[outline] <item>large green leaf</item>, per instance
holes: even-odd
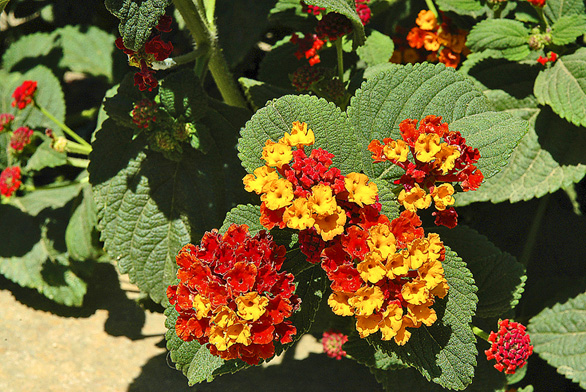
[[[527,57],[530,53],[530,49],[528,43],[530,32],[521,22],[508,19],[487,19],[475,25],[467,37],[466,43],[472,52],[479,52],[485,50],[494,50],[500,53],[504,57],[511,60],[521,60]]]
[[[371,337],[367,338],[370,343],[389,353],[396,353],[403,362],[416,368],[428,379],[446,388],[462,390],[472,382],[477,352],[474,335],[469,325],[474,314],[478,298],[475,294],[477,290],[472,275],[460,258],[446,246],[446,257],[443,265],[449,286],[448,296],[442,300],[437,300],[434,307],[438,315],[438,321],[430,327],[422,326],[416,329],[411,329],[412,335],[409,341],[403,346],[399,346],[393,342],[383,342],[377,337]]]
[[[543,70],[538,76],[535,82],[534,92],[540,103],[550,105],[557,114],[576,125],[586,126],[586,48],[581,48],[573,54],[566,56],[561,56],[555,63],[553,67]]]
[[[60,57],[58,51],[60,41],[58,33],[54,32],[49,33],[40,32],[32,34],[24,35],[8,47],[2,57],[2,68],[8,71],[25,71],[39,64],[52,65],[57,65]]]
[[[586,13],[586,8],[584,0],[547,0],[544,7],[543,11],[545,16],[550,23],[555,23],[559,19],[564,16],[571,15],[580,15]]]
[[[199,120],[205,115],[207,108],[207,99],[199,81],[192,70],[188,69],[183,69],[168,76],[163,79],[160,84],[159,93],[161,104],[172,117],[177,118],[181,116],[191,121]],[[189,89],[184,87],[189,85]]]
[[[55,167],[67,164],[67,153],[57,151],[51,147],[53,141],[47,138],[36,149],[32,156],[27,160],[26,171],[38,171],[46,167]]]
[[[366,339],[359,338],[358,334],[354,334],[349,337],[348,342],[344,343],[343,348],[349,356],[352,359],[370,368],[382,370],[391,370],[402,369],[407,367],[394,353],[384,352],[380,347],[376,347],[368,343]],[[421,378],[421,375],[415,371],[417,377]],[[437,384],[429,384],[433,386]]]
[[[227,213],[222,226],[219,230],[220,232],[224,232],[233,224],[243,224],[247,225],[250,233],[254,235],[264,228],[260,222],[260,207],[252,204],[248,204],[246,205],[239,205],[231,210]]]
[[[439,9],[443,11],[451,11],[455,12],[460,15],[467,15],[476,18],[486,13],[487,9],[483,3],[479,0],[437,0],[437,4]]]
[[[364,27],[361,20],[356,11],[354,1],[340,0],[308,0],[304,2],[309,5],[314,5],[325,8],[327,12],[335,12],[344,15],[352,22],[353,30],[354,49],[364,44],[366,38],[365,35]]]
[[[513,256],[500,250],[485,237],[474,230],[459,224],[455,229],[448,229],[440,227],[434,228],[433,231],[438,233],[445,244],[458,253],[472,273],[478,289],[478,300],[476,316],[482,318],[497,317],[514,308],[518,303],[523,292],[526,279],[524,268]]]
[[[73,183],[71,184],[60,184],[56,186],[32,191],[21,197],[17,197],[11,200],[12,203],[28,214],[35,216],[45,209],[47,208],[56,209],[64,206],[79,194],[82,186],[78,183]]]
[[[586,341],[583,337],[586,333],[586,293],[583,293],[563,304],[557,304],[551,308],[547,308],[530,320],[528,331],[536,352],[551,365],[555,367],[557,371],[573,381],[580,384],[581,388],[586,388]]]
[[[105,0],[105,6],[110,12],[120,20],[119,31],[124,41],[124,45],[131,50],[137,51],[146,43],[150,36],[152,29],[157,25],[159,20],[165,13],[165,8],[170,5],[171,0]]]
[[[285,132],[291,133],[292,123],[296,121],[305,122],[315,135],[315,143],[313,148],[323,148],[334,154],[333,165],[341,170],[343,174],[360,170],[359,154],[355,137],[350,131],[345,115],[339,108],[323,99],[305,95],[299,96],[288,95],[267,103],[266,107],[256,112],[242,131],[238,147],[240,158],[245,169],[250,172],[265,164],[261,157],[262,149],[268,139],[275,141],[283,137]]]
[[[256,80],[243,77],[238,79],[248,101],[255,110],[257,110],[264,106],[267,102],[285,95],[292,95],[296,92],[292,89],[286,89]]]
[[[553,24],[551,33],[552,37],[552,43],[555,45],[565,45],[574,42],[577,38],[586,33],[586,15],[577,15],[565,15],[560,18]]]
[[[356,52],[361,60],[365,62],[368,67],[380,64],[388,63],[388,62],[392,55],[394,50],[394,44],[391,38],[387,35],[383,34],[376,30],[370,30],[364,45],[358,48]]]
[[[65,234],[65,240],[68,252],[73,259],[82,261],[89,260],[95,260],[102,254],[101,246],[98,240],[99,235],[97,231],[97,213],[92,191],[91,187],[87,183],[83,185],[82,190],[78,199],[78,203],[69,221]]]

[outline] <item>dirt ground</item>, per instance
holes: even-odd
[[[156,311],[145,310],[137,304],[138,292],[135,286],[129,283],[126,276],[119,276],[112,265],[102,264],[96,269],[94,282],[90,286],[82,308],[71,308],[56,305],[33,290],[22,288],[0,276],[0,390],[4,392],[57,392],[98,391],[102,392],[198,391],[202,392],[231,391],[321,391],[379,391],[380,387],[367,369],[348,359],[337,361],[320,354],[321,346],[313,337],[307,335],[272,366],[254,368],[231,375],[221,376],[211,383],[188,387],[186,378],[166,360],[164,316]]]

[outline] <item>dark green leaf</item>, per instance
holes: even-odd
[[[343,346],[343,348],[351,358],[364,365],[370,368],[385,370],[393,370],[405,368],[407,366],[393,353],[388,353],[379,348],[369,344],[366,339],[362,339],[355,335],[349,337],[349,340]],[[415,371],[416,377],[422,378],[420,374]]]
[[[357,14],[354,1],[350,2],[345,0],[308,0],[304,2],[309,5],[315,5],[326,9],[327,12],[335,12],[346,16],[352,23],[354,33],[353,38],[354,44],[354,49],[364,44],[366,38],[365,36],[364,27],[360,18]]]
[[[474,52],[479,52],[485,50],[495,50],[501,53],[503,57],[513,61],[525,59],[530,53],[530,49],[528,43],[530,32],[521,22],[508,19],[487,19],[475,25],[468,35],[466,43],[469,48]]]
[[[12,202],[28,214],[35,216],[45,209],[48,208],[56,209],[64,206],[80,193],[81,186],[78,182],[73,184],[63,185],[44,189],[36,190],[26,194],[25,196],[14,198]]]
[[[265,105],[269,101],[285,95],[291,95],[296,93],[293,89],[286,89],[268,84],[257,80],[240,77],[239,82],[244,91],[245,94],[248,101],[255,110],[257,110]]]
[[[193,70],[188,69],[184,69],[166,77],[161,81],[159,93],[161,104],[172,117],[177,118],[183,116],[188,120],[194,121],[199,119],[204,116],[207,109],[207,100],[200,83]]]
[[[38,146],[33,154],[28,160],[25,169],[28,171],[38,171],[46,167],[55,167],[67,164],[67,154],[63,152],[59,152],[51,147],[52,141],[48,138]]]
[[[97,213],[92,191],[91,187],[87,184],[85,184],[79,197],[79,203],[75,209],[67,226],[65,234],[65,240],[68,252],[73,259],[82,261],[89,260],[96,260],[101,254],[101,247],[98,240],[97,223]]]
[[[302,335],[308,332],[314,320],[327,287],[328,280],[324,272],[319,265],[315,265],[295,276],[296,288],[295,294],[301,298],[301,306],[298,312],[293,313],[290,319],[297,329],[297,333],[294,337],[294,341],[300,339]]]

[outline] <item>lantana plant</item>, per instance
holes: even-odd
[[[585,389],[583,341],[578,337],[586,331],[586,277],[582,261],[586,127],[586,6],[583,0],[475,0],[410,2],[377,0],[287,0],[228,2],[200,0],[105,0],[94,27],[74,19],[65,28],[48,18],[34,35],[12,26],[3,53],[0,125],[0,274],[62,305],[81,307],[96,263],[111,263],[140,289],[143,301],[165,313],[167,357],[192,385],[253,366],[270,364],[308,333],[321,340],[325,360],[355,361],[367,367],[383,390],[532,390],[542,369],[550,366]],[[13,0],[4,11],[14,16],[21,2]],[[546,361],[531,361],[534,352]]]

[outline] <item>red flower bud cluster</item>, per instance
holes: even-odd
[[[298,45],[298,50],[294,53],[298,60],[305,58],[309,60],[309,65],[312,66],[322,61],[317,53],[322,47],[325,43],[315,34],[310,34],[306,35],[301,39],[297,34],[293,34],[290,40],[293,44]]]
[[[312,5],[308,5],[303,1],[301,1],[302,11],[302,12],[315,15],[316,16],[321,14],[321,12],[325,11],[325,8]]]
[[[148,99],[144,99],[135,104],[132,113],[132,120],[135,125],[139,128],[148,128],[151,122],[156,122],[157,106],[155,102]]]
[[[539,57],[537,60],[537,62],[544,66],[549,62],[554,62],[557,60],[558,56],[554,51],[550,52],[548,57],[539,56]]]
[[[433,200],[436,207],[436,224],[454,228],[457,224],[457,213],[450,205],[454,204],[452,182],[459,183],[463,191],[476,190],[484,179],[483,175],[474,164],[479,160],[480,154],[478,150],[467,145],[465,140],[459,132],[449,131],[447,123],[441,123],[441,117],[431,115],[424,118],[417,128],[417,120],[406,119],[399,124],[402,139],[385,138],[382,143],[378,140],[373,140],[367,148],[373,153],[372,157],[375,162],[389,161],[403,169],[405,173],[394,183],[402,185],[403,189],[399,195],[398,200],[407,209],[413,211],[428,208]]]
[[[18,151],[22,151],[26,145],[30,144],[33,133],[33,130],[27,127],[20,127],[15,130],[11,136],[10,142],[10,146],[13,150]]]
[[[345,16],[334,12],[330,12],[322,17],[322,19],[318,22],[315,30],[319,38],[325,40],[334,41],[344,36],[352,31],[352,25],[349,19]]]
[[[528,358],[533,352],[533,347],[531,344],[529,335],[526,332],[526,327],[519,323],[506,319],[499,321],[499,328],[498,332],[491,332],[488,339],[492,344],[490,349],[485,351],[488,360],[495,359],[497,363],[493,366],[501,372],[504,370],[506,374],[514,374],[517,369],[525,365]]]
[[[37,82],[28,80],[23,82],[23,84],[16,88],[12,95],[14,99],[12,103],[12,107],[18,107],[19,111],[25,108],[32,103],[37,89]]]
[[[348,336],[340,332],[331,331],[324,332],[322,336],[322,343],[323,349],[327,356],[335,359],[340,360],[348,354],[343,350],[343,344],[348,341]]]
[[[296,87],[297,91],[305,91],[310,89],[312,85],[320,81],[325,75],[325,70],[320,67],[314,67],[310,65],[303,65],[296,70],[292,75],[290,75],[292,85]]]
[[[9,131],[11,127],[11,125],[15,117],[11,114],[7,113],[2,113],[4,114],[0,114],[0,134],[4,131]]]
[[[360,18],[363,25],[365,25],[370,22],[371,14],[371,10],[368,4],[371,0],[355,0],[355,4],[356,10]]]
[[[184,341],[196,340],[202,344],[207,344],[212,354],[227,360],[239,358],[252,365],[258,364],[259,360],[271,358],[275,353],[274,340],[283,344],[291,342],[296,329],[287,318],[299,307],[300,301],[293,293],[295,289],[292,273],[279,272],[285,257],[285,248],[274,243],[270,234],[264,231],[252,236],[248,233],[248,226],[232,224],[223,236],[216,230],[205,233],[199,246],[189,244],[183,247],[176,258],[179,269],[177,273],[180,283],[168,287],[167,296],[179,314],[176,324],[177,335]]]
[[[141,69],[134,75],[134,84],[138,86],[141,91],[148,90],[150,91],[158,86],[158,82],[154,76],[154,72],[151,68],[153,61],[162,61],[169,57],[173,49],[172,43],[162,41],[160,34],[152,31],[150,39],[145,44],[142,48],[137,51],[132,50],[125,47],[123,41],[122,37],[117,38],[115,42],[116,47],[128,55],[130,65]],[[170,31],[172,20],[170,16],[163,15],[154,29],[164,32]]]
[[[0,175],[0,194],[4,196],[9,197],[20,187],[21,183],[21,169],[17,165],[12,167],[8,167],[3,170]]]

